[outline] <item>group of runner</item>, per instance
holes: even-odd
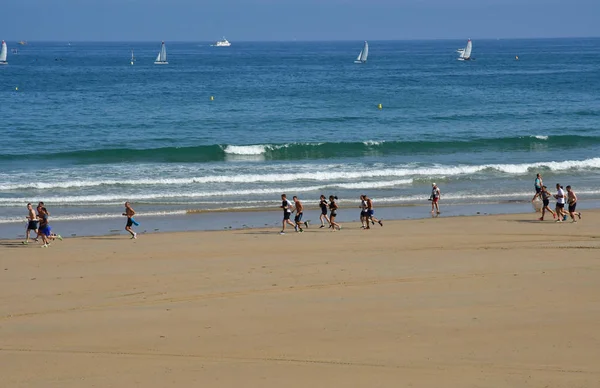
[[[542,214],[539,220],[543,222],[546,212],[551,213],[556,222],[565,222],[570,215],[572,222],[577,222],[576,217],[581,220],[581,212],[576,212],[577,202],[577,196],[570,185],[566,186],[566,190],[557,182],[556,187],[557,193],[553,195],[548,191],[547,186],[543,185],[542,175],[537,173],[534,185],[536,191],[532,200],[533,203],[538,197],[543,201]],[[551,197],[555,197],[556,201],[555,212],[549,207]],[[568,205],[568,212],[565,208],[565,205]]]
[[[35,241],[38,241],[41,237],[42,243],[42,248],[47,248],[50,244],[50,240],[55,240],[57,239],[62,241],[62,236],[51,232],[51,227],[49,224],[49,218],[50,214],[45,206],[43,202],[39,202],[35,211],[31,203],[27,204],[28,213],[27,218],[26,238],[23,244],[25,245],[29,244],[30,236],[32,231],[36,234]]]
[[[285,234],[286,225],[292,226],[296,232],[303,232],[302,226],[309,228],[309,221],[302,221],[303,217],[304,206],[297,196],[293,196],[292,201],[288,200],[286,194],[281,194],[282,203],[280,207],[283,211],[282,229],[280,234]],[[319,205],[321,212],[319,219],[321,223],[320,228],[327,227],[334,230],[341,230],[341,226],[335,221],[339,207],[337,203],[338,197],[330,194],[329,200],[323,195],[321,195]],[[384,223],[374,217],[374,209],[372,199],[365,195],[361,195],[360,216],[361,224],[363,229],[370,229],[370,224],[374,225],[376,221],[381,227]],[[291,221],[291,215],[295,212],[294,222]]]

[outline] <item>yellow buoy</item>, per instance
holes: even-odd
[[[378,104],[378,109],[382,109],[382,104],[380,104],[382,103]]]
[[[210,101],[214,101],[214,96],[210,96]]]

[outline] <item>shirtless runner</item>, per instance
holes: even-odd
[[[134,225],[135,221],[132,217],[136,214],[134,210],[131,206],[129,202],[125,202],[125,211],[122,215],[127,217],[127,221],[125,229],[127,231],[132,235],[131,239],[136,239],[137,237],[137,233],[132,230],[132,226]]]
[[[367,206],[366,215],[366,229],[370,229],[369,222],[370,220],[373,225],[376,221],[381,226],[383,226],[382,220],[379,220],[374,217],[374,208],[372,199],[365,195],[363,195],[365,201]]]
[[[30,202],[27,204],[28,214],[26,218],[27,218],[28,222],[26,230],[26,240],[22,243],[25,244],[25,245],[29,243],[30,236],[30,232],[33,231],[37,234],[38,232],[38,222],[39,224],[38,218]]]

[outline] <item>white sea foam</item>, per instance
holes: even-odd
[[[548,140],[549,137],[544,135],[534,135],[536,136],[531,136],[539,140]]]
[[[366,146],[377,146],[383,143],[384,143],[384,141],[380,141],[368,140],[367,141],[363,141],[363,144]]]
[[[221,175],[210,175],[194,177],[109,180],[74,180],[14,183],[8,183],[0,184],[0,190],[5,191],[31,189],[39,189],[43,190],[79,188],[102,186],[192,186],[196,184],[226,183],[265,183],[288,182],[324,182],[333,183],[337,181],[360,181],[359,183],[372,179],[390,179],[399,178],[414,179],[471,175],[485,172],[490,173],[497,172],[515,175],[524,175],[540,169],[548,169],[552,171],[584,170],[589,169],[600,169],[600,157],[590,159],[514,164],[496,164],[445,166],[441,165],[423,167],[404,165],[394,168],[387,167],[366,169],[362,167],[355,168],[351,166],[337,165],[320,166],[317,171],[291,172],[292,167],[277,166],[278,170],[285,169],[285,174],[280,171],[273,173],[273,169],[266,169],[264,173],[246,174],[233,174],[228,172]]]
[[[259,155],[264,154],[267,150],[267,146],[263,145],[249,145],[243,146],[227,145],[223,150],[226,154],[245,155]]]

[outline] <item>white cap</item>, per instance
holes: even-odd
[[[432,186],[436,186],[436,183],[432,183]]]

